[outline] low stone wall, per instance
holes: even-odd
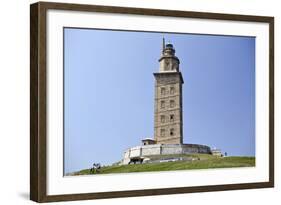
[[[155,145],[150,145],[138,146],[130,148],[124,152],[124,156],[122,162],[122,164],[127,164],[129,163],[131,158],[140,157],[144,157],[154,155],[164,155],[183,154],[202,153],[207,154],[211,154],[211,150],[210,147],[204,145],[194,144],[153,144]]]

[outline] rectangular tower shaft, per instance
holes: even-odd
[[[157,144],[183,144],[183,139],[182,102],[182,87],[183,81],[182,76],[180,72],[160,72],[158,73],[154,73],[155,81],[155,96],[154,119],[154,132],[155,140]]]

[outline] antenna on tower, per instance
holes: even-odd
[[[165,47],[165,39],[163,35],[162,44],[162,53],[164,53]]]

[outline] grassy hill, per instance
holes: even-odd
[[[163,162],[159,163],[132,164],[128,165],[118,165],[104,166],[101,168],[99,173],[94,173],[97,174],[119,173],[140,172],[160,171],[183,170],[203,169],[216,168],[220,168],[243,167],[251,167],[255,166],[255,157],[240,157],[236,156],[226,157],[218,157],[206,154],[196,154],[190,155],[184,154],[186,155],[176,155],[178,156],[173,155],[173,157],[191,158],[200,158],[200,160],[190,161]],[[92,174],[89,169],[86,169],[73,173],[69,175],[88,175]],[[149,158],[156,160],[164,157],[163,155],[161,156],[152,156]],[[170,156],[165,156],[168,157]]]

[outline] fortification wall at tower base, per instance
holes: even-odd
[[[155,155],[170,155],[183,154],[202,153],[207,154],[211,154],[211,148],[205,145],[193,144],[155,144],[153,145],[146,145],[133,147],[128,149],[124,152],[124,156],[122,162],[122,164],[127,164],[129,163],[131,158],[143,157]]]

